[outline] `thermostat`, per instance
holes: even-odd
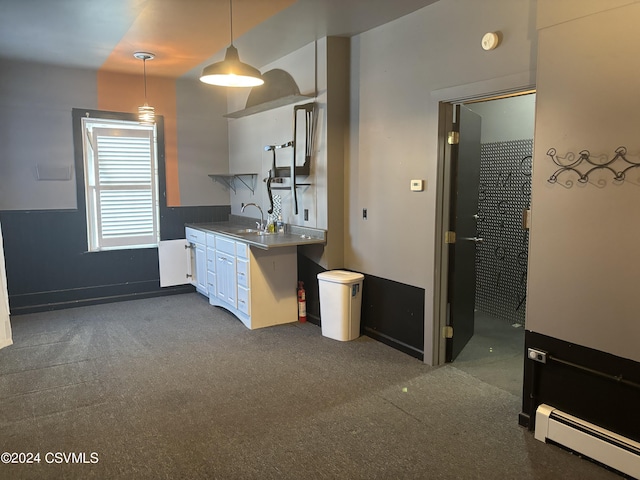
[[[424,189],[424,180],[420,179],[412,179],[410,185],[411,191],[423,191]]]

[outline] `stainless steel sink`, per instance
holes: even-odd
[[[257,236],[272,235],[276,233],[277,232],[265,232],[261,230],[260,230],[248,228],[244,229],[241,229],[236,231],[235,233],[242,235],[259,235]]]

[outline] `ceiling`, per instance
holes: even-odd
[[[75,67],[134,73],[140,73],[140,61],[132,57],[135,51],[153,52],[157,57],[146,66],[148,74],[171,77],[190,76],[197,77],[203,66],[222,59],[230,41],[229,0],[0,0],[0,57]],[[317,39],[326,36],[353,36],[403,16],[438,0],[233,0],[233,37],[242,61],[261,67]]]

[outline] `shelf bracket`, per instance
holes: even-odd
[[[236,174],[213,174],[207,175],[216,182],[222,183],[226,187],[236,193],[237,186],[236,182],[238,181],[245,185],[254,195],[257,181],[257,173],[240,173]]]

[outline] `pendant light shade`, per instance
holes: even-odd
[[[204,68],[200,80],[205,83],[213,85],[233,87],[251,87],[261,85],[264,83],[259,70],[254,67],[239,60],[238,51],[232,43],[227,49],[224,61],[212,64]]]
[[[155,122],[155,110],[153,106],[149,106],[147,102],[146,72],[146,61],[155,58],[155,54],[144,52],[137,52],[133,54],[135,58],[143,60],[144,89],[144,97],[145,101],[144,105],[138,107],[138,119],[140,124],[145,125],[153,125]]]
[[[204,68],[201,75],[200,80],[205,83],[218,86],[237,87],[250,87],[262,85],[264,81],[259,70],[252,66],[240,61],[238,51],[233,44],[233,29],[232,0],[230,0],[230,21],[231,43],[226,52],[224,60],[210,65]]]
[[[153,125],[155,122],[155,109],[153,106],[149,106],[146,102],[143,106],[138,106],[138,113],[139,123],[143,125]]]

